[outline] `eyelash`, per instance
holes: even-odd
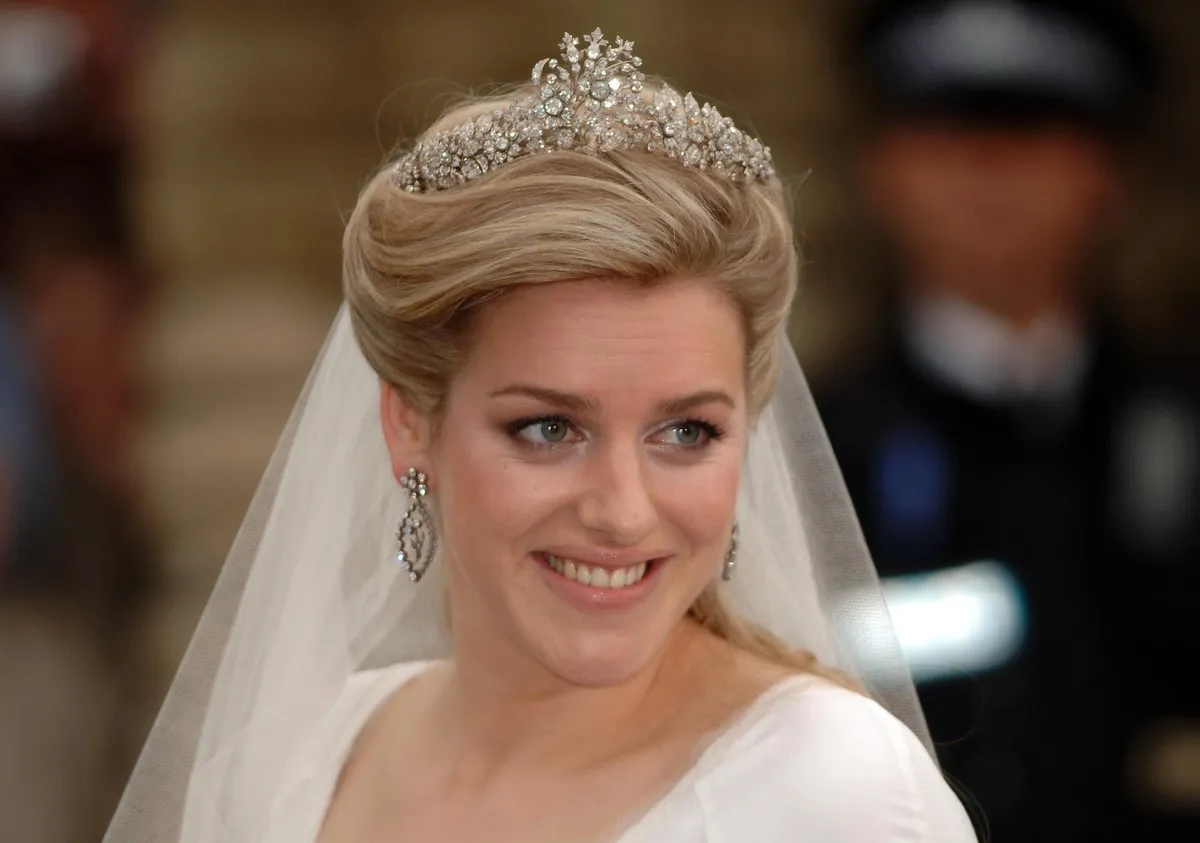
[[[564,425],[572,431],[577,431],[576,425],[566,417],[557,415],[545,415],[525,418],[513,422],[507,426],[508,433],[518,444],[535,450],[548,451],[563,445],[572,444],[568,441],[558,442],[534,442],[520,436],[521,432],[538,424],[555,423]],[[659,432],[693,425],[700,428],[703,437],[700,442],[693,444],[667,446],[679,451],[700,451],[725,436],[725,430],[716,424],[702,419],[687,418],[673,421],[661,426]]]

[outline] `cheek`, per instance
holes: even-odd
[[[735,513],[740,472],[740,459],[731,457],[715,459],[684,468],[665,469],[657,485],[655,497],[660,515],[670,531],[675,534],[692,553],[706,559],[716,554],[723,554],[728,543]]]
[[[885,222],[892,230],[902,233],[906,240],[919,242],[936,241],[945,236],[947,226],[957,220],[959,199],[963,189],[954,174],[945,170],[929,170],[919,162],[904,161],[895,165],[892,172],[887,173],[882,206]]]
[[[1054,175],[1049,175],[1044,182],[1046,194],[1043,198],[1043,205],[1048,219],[1052,214],[1059,225],[1068,230],[1075,229],[1082,233],[1092,228],[1102,216],[1108,205],[1108,191],[1102,175],[1084,170],[1074,171],[1057,172],[1057,182]]]
[[[444,430],[444,442],[435,458],[435,488],[441,508],[443,526],[454,547],[465,557],[468,550],[484,549],[489,555],[504,554],[506,544],[515,542],[533,526],[547,517],[563,494],[560,472],[533,466],[516,459],[507,445],[494,432],[484,429]]]

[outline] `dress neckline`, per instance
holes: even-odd
[[[612,843],[636,843],[669,815],[671,806],[690,791],[696,783],[721,762],[728,752],[759,720],[763,712],[776,700],[793,689],[819,682],[819,678],[811,674],[797,673],[779,679],[707,734],[689,767],[664,793],[624,830],[613,838]],[[369,697],[369,702],[349,730],[348,739],[344,739],[320,812],[313,840],[319,834],[332,802],[336,783],[366,724],[401,688],[444,661],[428,660],[394,665],[373,672],[387,677]],[[399,681],[391,682],[393,672]]]
[[[777,680],[707,735],[693,762],[668,790],[635,821],[611,843],[636,843],[638,836],[646,834],[660,820],[668,815],[671,805],[691,791],[696,783],[720,763],[744,735],[758,723],[763,713],[773,702],[793,689],[819,682],[819,678],[811,674],[795,673]]]

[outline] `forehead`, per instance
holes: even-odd
[[[706,280],[682,279],[645,286],[603,280],[573,281],[520,288],[485,306],[477,324],[473,347],[460,377],[495,384],[518,381],[603,397],[607,393],[631,396],[648,392],[661,399],[663,392],[701,388],[742,389],[745,349],[741,318],[731,299]]]

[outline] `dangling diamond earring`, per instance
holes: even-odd
[[[732,579],[736,568],[738,548],[739,530],[738,524],[735,522],[731,532],[730,544],[725,557],[722,572],[722,580],[727,581]]]
[[[426,475],[411,467],[401,481],[401,485],[409,491],[410,501],[407,509],[400,520],[396,538],[397,544],[396,560],[408,574],[410,580],[415,583],[420,581],[432,562],[436,552],[438,540],[429,510],[424,501],[427,492]]]

